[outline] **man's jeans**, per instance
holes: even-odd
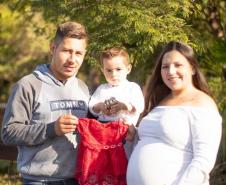
[[[27,179],[23,179],[23,185],[79,185],[77,181],[74,179],[68,179],[57,181],[40,181]]]

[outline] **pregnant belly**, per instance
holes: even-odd
[[[156,143],[158,142],[152,143],[143,141],[143,142],[140,141],[133,152],[130,158],[128,166],[127,175],[127,184],[130,185],[170,185],[177,181],[180,176],[183,172],[191,159],[190,153],[185,153],[182,151],[174,148],[166,144],[162,143]]]

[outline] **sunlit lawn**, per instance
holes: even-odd
[[[17,176],[13,175],[15,176],[10,176],[10,177],[7,175],[0,174],[0,185],[22,185],[20,177],[16,175]]]
[[[226,185],[226,170],[225,166],[221,166],[221,168],[220,168],[215,171],[214,170],[211,177],[210,175],[210,185]],[[18,174],[19,173],[15,172],[14,173],[10,175],[6,174],[0,174],[0,185],[22,185],[21,178]]]

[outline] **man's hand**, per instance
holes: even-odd
[[[64,116],[60,116],[55,123],[55,131],[58,136],[61,136],[67,133],[74,132],[76,128],[76,126],[78,123],[78,118],[76,116],[70,115],[62,115]]]

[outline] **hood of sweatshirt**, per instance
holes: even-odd
[[[33,73],[36,77],[37,78],[43,82],[51,85],[63,86],[71,80],[69,78],[65,84],[60,81],[57,79],[55,77],[51,71],[50,70],[50,65],[48,64],[40,64],[42,65],[38,65],[33,72]],[[73,78],[76,76],[71,77]]]

